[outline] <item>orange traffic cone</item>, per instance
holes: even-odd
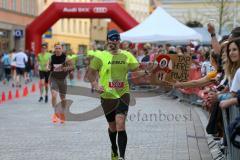
[[[12,92],[11,89],[8,93],[8,100],[12,100]]]
[[[17,88],[15,96],[16,98],[20,98],[20,94],[18,89]]]
[[[31,92],[35,92],[36,91],[36,87],[34,83],[33,82]]]
[[[6,100],[5,92],[2,92],[2,102],[5,102]]]
[[[28,86],[24,87],[23,94],[24,97],[28,95],[28,88],[27,87]]]

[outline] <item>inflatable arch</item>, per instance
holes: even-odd
[[[30,24],[26,27],[26,49],[33,51],[36,55],[41,51],[42,36],[49,28],[61,18],[110,18],[120,27],[125,31],[131,29],[139,23],[135,19],[130,16],[119,4],[115,3],[74,3],[54,2],[41,14]]]

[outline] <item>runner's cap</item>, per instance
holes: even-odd
[[[120,39],[120,35],[118,31],[114,29],[109,31],[108,30],[107,36],[107,40],[114,41],[119,41]]]

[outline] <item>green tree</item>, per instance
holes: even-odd
[[[233,11],[235,6],[234,5],[232,0],[205,0],[206,6],[210,8],[214,8],[216,12],[216,17],[213,19],[216,19],[216,22],[218,26],[218,34],[221,35],[223,27],[230,23],[232,24],[234,13]],[[211,15],[205,15],[209,17]]]

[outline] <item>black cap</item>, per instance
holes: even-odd
[[[109,31],[108,30],[107,36],[107,40],[115,41],[119,41],[120,39],[120,35],[118,31],[114,29]]]

